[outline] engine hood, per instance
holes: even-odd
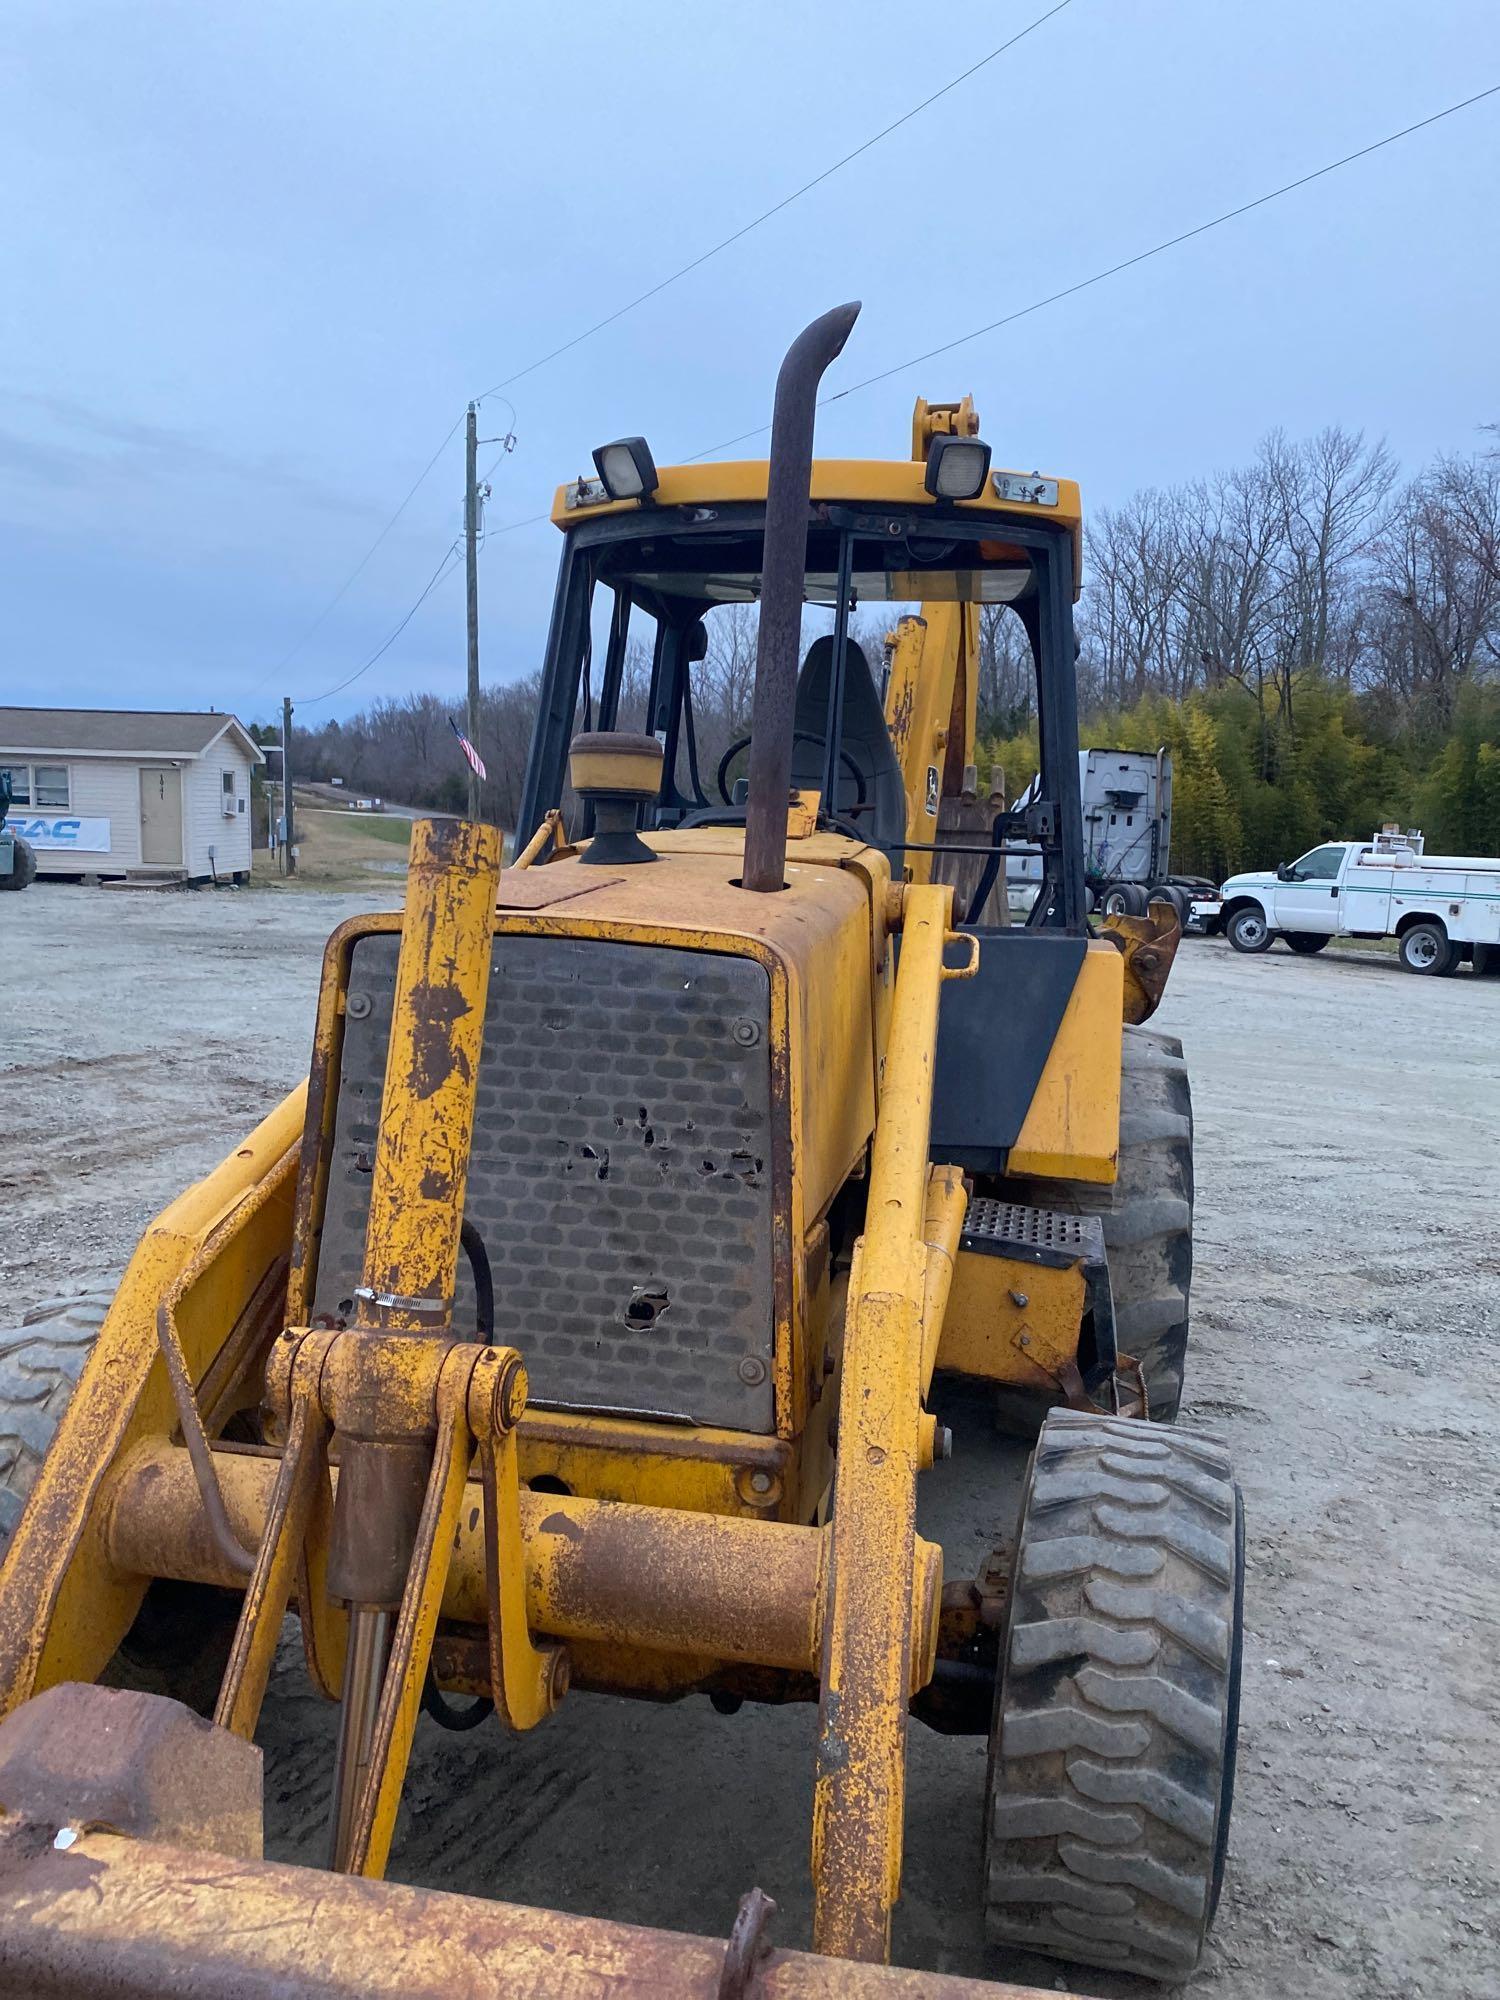
[[[1244,872],[1231,877],[1222,884],[1220,893],[1224,900],[1241,893],[1254,893],[1275,887],[1278,879],[1274,871]]]

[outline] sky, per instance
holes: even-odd
[[[378,662],[337,695],[405,616],[462,526],[462,409],[738,229],[1056,4],[898,5],[895,0],[550,6],[458,0],[8,0],[0,30],[0,703],[229,709],[259,721],[290,695],[307,725],[415,687],[461,694],[465,659],[462,569],[438,585]],[[1018,44],[775,216],[634,311],[481,404],[483,466],[496,459],[480,564],[482,677],[504,682],[540,664],[560,539],[544,515],[556,484],[589,469],[593,444],[640,431],[666,464],[766,421],[780,353],[808,318],[849,297],[865,310],[826,386],[832,391],[993,320],[1500,80],[1500,13],[1491,0],[1070,0]],[[1383,436],[1406,465],[1480,445],[1479,425],[1500,419],[1500,95],[1289,196],[1002,330],[836,403],[819,418],[818,449],[827,455],[905,457],[913,398],[974,395],[997,463],[1079,478],[1087,509],[1245,459],[1272,426],[1302,436],[1334,422]],[[439,461],[358,575],[347,581],[434,453]]]

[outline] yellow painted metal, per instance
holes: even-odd
[[[944,435],[971,437],[979,435],[980,420],[971,395],[966,394],[959,402],[933,403],[922,397],[916,399],[913,412],[911,458],[925,465],[933,438]]]
[[[663,757],[662,747],[652,738],[595,734],[584,748],[576,740],[569,754],[569,777],[574,790],[581,795],[593,791],[614,792],[654,801],[660,786]]]
[[[521,1479],[555,1478],[571,1492],[585,1493],[604,1501],[655,1505],[714,1515],[799,1519],[792,1476],[796,1458],[789,1440],[701,1427],[667,1427],[645,1420],[527,1411],[518,1430]],[[759,1475],[770,1501],[755,1498],[750,1476]]]
[[[1077,1360],[1079,1334],[1087,1306],[1087,1285],[1080,1264],[1063,1271],[974,1251],[959,1251],[936,1359],[938,1368],[986,1380],[1039,1389],[1056,1385],[1059,1372]]]
[[[664,1506],[642,1506],[521,1490],[518,1495],[527,1625],[551,1638],[650,1654],[694,1655],[708,1664],[741,1663],[812,1674],[819,1671],[829,1529],[765,1520],[735,1520]],[[110,1478],[108,1553],[117,1572],[236,1587],[206,1527],[190,1463],[182,1448],[158,1439],[139,1446]],[[442,1598],[442,1618],[466,1628],[484,1627],[488,1617],[481,1479],[470,1467]],[[215,1455],[230,1517],[246,1540],[261,1540],[283,1463],[273,1456],[221,1448]],[[927,1663],[935,1640],[939,1581],[934,1550],[930,1569],[923,1557],[913,1606],[912,1657]]]
[[[897,623],[885,704],[886,723],[902,774],[907,800],[908,840],[932,844],[938,840],[940,799],[959,796],[965,770],[974,762],[977,712],[979,612],[978,604],[924,602],[921,616],[905,616]],[[935,856],[916,849],[906,855],[906,873],[913,882],[930,882]]]
[[[547,812],[528,842],[514,858],[510,865],[513,870],[524,870],[532,866],[552,843],[563,845],[565,840],[560,809],[554,808]]]
[[[248,1584],[214,1718],[216,1724],[251,1741],[254,1736],[284,1618],[298,1571],[307,1526],[320,1482],[327,1483],[327,1426],[310,1398],[297,1401],[269,1507],[255,1567]]]
[[[1008,1162],[1011,1174],[1107,1183],[1115,1180],[1118,1156],[1123,983],[1121,954],[1108,943],[1091,939],[1078,978]]]
[[[482,1044],[501,841],[498,828],[472,822],[419,820],[413,823],[407,886],[408,921],[402,931],[380,1123],[372,1175],[361,1317],[374,1326],[431,1332],[449,1322],[458,1260],[475,1086]]]
[[[953,895],[948,887],[911,886],[903,898],[902,947],[873,1155],[864,1235],[857,1243],[849,1296],[814,1808],[815,1949],[834,1956],[879,1961],[888,1955],[891,1911],[899,1889],[904,1811],[907,1706],[913,1675],[910,1641],[916,1546],[915,1495],[920,1459],[929,1131],[944,946]]]
[[[955,1263],[968,1201],[963,1174],[958,1168],[950,1165],[933,1167],[929,1175],[923,1225],[926,1260],[922,1309],[923,1339],[921,1384],[924,1396],[931,1381],[945,1327]]]
[[[925,466],[909,459],[896,461],[820,459],[811,467],[812,502],[929,507],[937,504],[924,488]],[[767,460],[754,460],[659,468],[659,484],[651,499],[650,508],[764,502],[767,490]],[[962,513],[992,517],[1000,527],[1006,518],[1038,521],[1068,528],[1074,542],[1074,577],[1081,576],[1081,495],[1076,481],[1058,478],[1056,506],[997,500],[990,485],[976,500],[952,503]],[[565,529],[574,522],[641,510],[639,500],[593,501],[582,507],[569,506],[570,487],[557,488],[551,513],[555,525]],[[1022,470],[1022,479],[1034,476]]]
[[[96,1678],[136,1616],[145,1585],[115,1576],[102,1556],[97,1502],[108,1468],[131,1444],[172,1430],[176,1412],[155,1326],[158,1308],[188,1265],[210,1244],[198,1278],[176,1307],[177,1328],[193,1380],[201,1382],[289,1240],[295,1160],[306,1094],[299,1087],[215,1171],[172,1203],[149,1228],[128,1267],[59,1428],[45,1469],[19,1522],[0,1572],[0,1714],[58,1680]]]
[[[559,1647],[534,1644],[529,1631],[526,1564],[521,1519],[515,1427],[525,1407],[527,1382],[520,1360],[502,1351],[481,1356],[469,1393],[469,1421],[477,1438],[483,1508],[485,1602],[488,1610],[491,1696],[502,1722],[516,1731],[535,1727],[551,1710],[567,1689],[567,1656]]]

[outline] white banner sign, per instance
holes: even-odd
[[[109,854],[111,850],[111,820],[106,817],[81,818],[68,815],[27,815],[12,809],[7,824],[22,838],[39,851],[76,851],[89,854]]]

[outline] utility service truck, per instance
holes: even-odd
[[[1398,939],[1400,963],[1410,972],[1429,975],[1449,974],[1469,959],[1477,972],[1500,973],[1500,857],[1426,856],[1422,834],[1385,827],[1370,840],[1326,842],[1274,871],[1238,874],[1222,885],[1222,929],[1236,951],[1263,953],[1278,936],[1298,954],[1316,953],[1335,936]]]

